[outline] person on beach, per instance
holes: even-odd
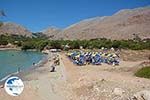
[[[59,55],[56,55],[53,60],[55,61],[53,62],[57,65],[60,65],[60,62]]]
[[[59,60],[58,56],[54,62],[57,66],[58,65],[60,64],[60,58]]]
[[[56,63],[55,65],[55,63],[51,65],[51,69],[50,72],[55,72]]]

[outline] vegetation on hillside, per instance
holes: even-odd
[[[4,23],[0,21],[0,28],[3,24]]]
[[[110,48],[112,47],[121,49],[129,49],[136,50],[149,49],[150,51],[150,39],[144,40],[135,40],[137,39],[129,40],[112,40],[103,38],[99,39],[85,40],[50,40],[44,36],[39,36],[39,35],[35,37],[35,36],[31,38],[29,37],[14,35],[9,35],[5,34],[7,35],[0,35],[0,45],[7,45],[9,43],[16,45],[24,50],[31,49],[43,50],[44,48],[45,47],[50,48],[63,49],[65,45],[67,45],[71,48],[69,49],[79,49],[81,45],[84,49],[100,49],[101,47]]]
[[[135,74],[137,77],[150,78],[150,66],[146,67],[144,67],[138,70]]]

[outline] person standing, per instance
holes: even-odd
[[[53,63],[51,66],[51,68],[50,72],[55,72],[55,67],[57,66]]]

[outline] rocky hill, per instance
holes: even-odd
[[[63,30],[58,28],[52,27],[50,27],[46,29],[39,33],[41,33],[45,35],[51,39],[55,39],[53,40],[60,39],[67,39],[72,40],[79,39],[83,40],[84,39],[88,39],[105,38],[114,40],[114,39],[118,40],[125,39],[131,39],[135,37],[136,36],[138,36],[143,39],[144,38],[150,38],[150,6],[145,6],[147,7],[143,7],[132,9],[125,9],[118,12],[111,16],[109,16],[97,17],[83,20],[64,29]],[[6,34],[4,33],[10,34],[23,35],[28,36],[32,36],[32,33],[28,30],[22,26],[14,23],[2,23],[4,24],[0,25],[0,34]]]
[[[0,30],[0,34],[6,34],[10,35],[11,34],[18,35],[27,36],[31,37],[32,35],[32,33],[28,30],[22,26],[15,23],[5,22],[2,24],[1,23]]]
[[[144,7],[133,9],[128,9],[122,10],[118,12],[111,16],[98,17],[87,19],[75,24],[70,26],[65,29],[60,33],[58,37],[56,33],[56,37],[62,38],[65,39],[91,39],[100,38],[117,39],[117,40],[124,39],[130,39],[134,37],[134,35],[137,35],[142,38],[150,38],[150,6],[146,6],[148,7]]]
[[[55,27],[50,27],[42,31],[43,34],[47,36],[51,39],[60,39],[59,35],[62,30]]]

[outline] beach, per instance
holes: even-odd
[[[54,0],[0,0],[0,100],[150,100],[150,0],[62,0],[60,1]]]
[[[21,95],[17,96],[18,97],[13,97],[9,95],[5,92],[4,88],[0,88],[0,100],[124,100],[130,97],[131,97],[138,92],[144,90],[150,90],[150,80],[148,79],[135,77],[134,72],[137,68],[143,61],[142,60],[134,61],[121,61],[119,65],[120,66],[113,66],[105,64],[99,65],[92,65],[78,66],[72,63],[67,57],[65,53],[66,52],[57,53],[59,56],[60,61],[60,65],[56,66],[56,72],[50,72],[50,67],[52,64],[52,58],[54,54],[49,54],[47,62],[46,62],[41,66],[32,70],[24,75],[20,76],[23,81],[25,86],[24,90]],[[114,90],[120,88],[123,92],[119,94],[115,94]]]

